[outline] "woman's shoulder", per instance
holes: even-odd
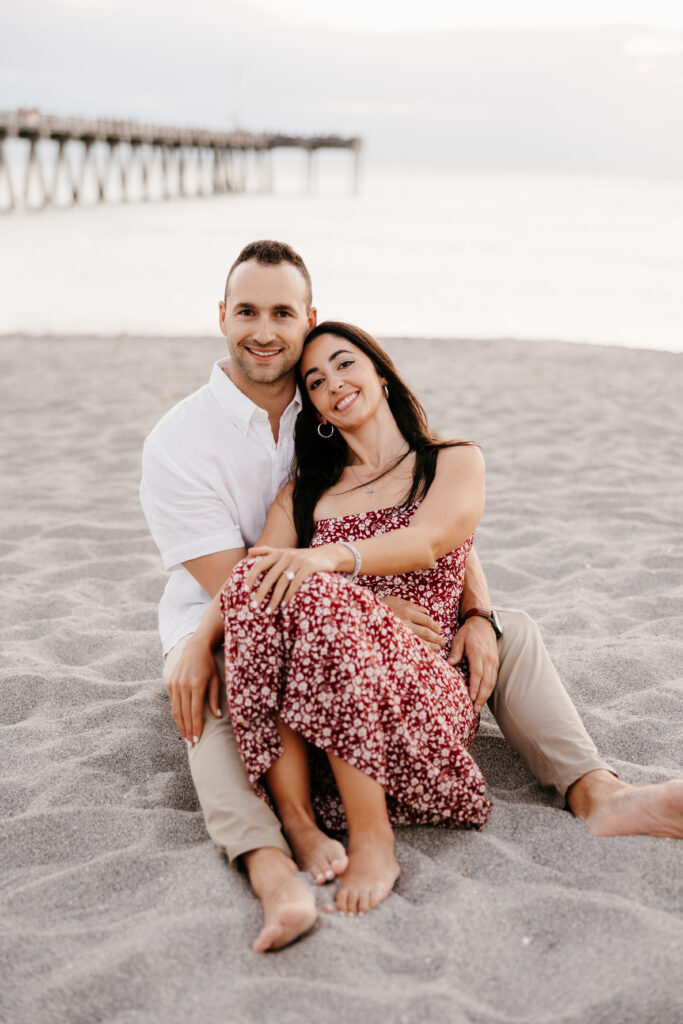
[[[437,462],[437,474],[467,471],[483,471],[485,467],[485,460],[481,449],[478,444],[466,442],[456,443],[445,446],[439,450]]]

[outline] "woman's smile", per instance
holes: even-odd
[[[347,410],[356,400],[360,392],[357,390],[343,396],[334,406],[334,410],[337,412],[342,412]]]

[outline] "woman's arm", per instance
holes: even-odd
[[[371,575],[392,575],[430,567],[441,557],[464,543],[474,532],[483,514],[485,502],[485,464],[480,449],[474,446],[460,446],[440,450],[434,481],[408,526],[370,539],[354,542],[362,560],[362,571]],[[353,570],[353,558],[347,550],[342,571]]]
[[[263,531],[255,547],[269,546],[281,548],[297,546],[297,533],[294,525],[292,496],[294,485],[291,481],[283,487],[276,497],[269,511]]]
[[[465,542],[474,531],[482,515],[485,502],[485,468],[482,454],[476,446],[458,446],[441,450],[433,483],[408,526],[370,539],[355,541],[353,545],[361,556],[362,572],[371,575],[393,575],[430,567],[442,556]],[[250,583],[265,573],[255,595],[256,603],[261,603],[272,590],[271,607],[282,599],[288,600],[307,576],[320,571],[353,571],[355,562],[352,554],[343,544],[328,544],[310,549],[289,549],[277,551],[263,545],[251,549],[250,554],[262,556],[247,578]],[[282,579],[284,572],[295,573],[286,586]],[[291,503],[291,493],[286,499]]]

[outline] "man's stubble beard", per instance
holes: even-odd
[[[241,374],[254,384],[274,384],[291,374],[297,366],[300,356],[295,357],[288,353],[283,353],[277,364],[260,367],[251,363],[247,359],[243,359],[241,350],[237,347],[231,350],[229,345],[230,361],[235,364]]]

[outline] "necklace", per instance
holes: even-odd
[[[365,485],[363,481],[359,477],[354,467],[351,464],[349,467],[357,481],[359,486],[363,486],[365,491],[369,495],[374,494],[375,488],[372,484]]]
[[[368,482],[362,481],[358,475],[354,466],[349,463],[349,467],[353,475],[358,482],[358,486],[363,488],[368,495],[374,494],[375,490],[374,484],[385,476],[399,465],[410,453],[410,448],[395,461],[391,463],[385,470]]]

